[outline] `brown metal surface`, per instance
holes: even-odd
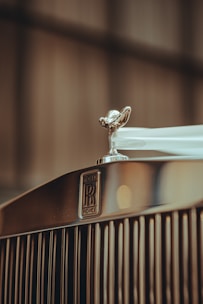
[[[76,225],[98,222],[117,217],[131,216],[135,214],[150,212],[157,212],[163,210],[180,209],[200,203],[203,199],[203,160],[184,160],[180,161],[131,161],[106,164],[70,173],[50,182],[0,206],[0,237],[57,227]],[[89,217],[81,215],[80,185],[81,177],[84,173],[99,172],[99,181],[97,188],[99,191],[97,206],[99,213],[91,214]],[[155,207],[157,211],[153,210]]]

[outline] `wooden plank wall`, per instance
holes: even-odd
[[[104,1],[100,0],[76,1],[55,0],[51,2],[43,0],[33,1],[0,1],[0,188],[30,187],[46,181],[66,172],[95,164],[96,159],[107,152],[107,133],[98,125],[98,118],[112,108],[121,108],[126,105],[132,105],[133,111],[129,126],[155,127],[203,123],[203,56],[202,25],[203,4],[199,1],[155,1]]]

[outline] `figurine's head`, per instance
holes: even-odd
[[[122,127],[128,122],[131,112],[131,107],[127,106],[128,107],[124,107],[120,112],[117,110],[111,110],[108,112],[106,117],[101,117],[99,120],[99,121],[103,128],[104,127],[108,129],[109,133],[111,133],[115,132],[118,128]]]

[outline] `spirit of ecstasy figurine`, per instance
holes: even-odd
[[[98,163],[104,163],[113,161],[126,160],[128,159],[128,157],[119,153],[118,152],[116,148],[112,139],[113,137],[116,133],[118,129],[124,126],[125,126],[129,119],[131,112],[131,107],[129,106],[125,106],[120,112],[116,110],[111,110],[108,112],[106,117],[100,117],[99,121],[102,127],[108,129],[109,143],[109,154],[104,156],[99,160],[98,159]]]

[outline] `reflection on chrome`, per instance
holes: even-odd
[[[126,209],[131,207],[132,205],[132,192],[130,188],[126,185],[122,185],[118,187],[117,192],[117,196],[116,194],[117,200],[117,202],[119,209]]]

